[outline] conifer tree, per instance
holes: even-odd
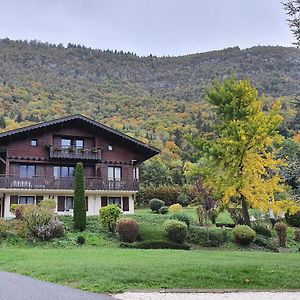
[[[81,231],[84,231],[86,227],[86,211],[85,194],[84,173],[84,168],[82,163],[80,162],[81,163],[77,163],[76,167],[75,176],[75,184],[74,197],[74,201],[73,220],[74,228]]]

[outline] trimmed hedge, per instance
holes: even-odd
[[[160,208],[164,206],[165,206],[165,202],[157,198],[154,198],[149,201],[149,205],[150,209],[154,212],[159,213]]]
[[[188,232],[188,228],[186,224],[186,223],[180,221],[174,220],[167,220],[164,224],[164,226],[166,233],[167,238],[171,241],[177,243],[184,243],[185,239],[186,240]]]
[[[121,243],[120,246],[122,248],[126,248],[145,249],[167,249],[186,250],[190,250],[190,248],[188,245],[184,244],[180,244],[172,242],[160,240],[155,240],[153,241],[148,241],[133,243]]]
[[[123,218],[119,220],[118,220],[116,228],[118,234],[121,240],[125,242],[132,243],[136,241],[139,235],[139,225],[137,221],[131,218]]]
[[[173,219],[186,223],[186,224],[188,227],[189,228],[191,224],[192,221],[190,217],[187,215],[183,213],[177,213],[173,215],[169,218],[172,219]]]
[[[256,235],[256,233],[253,229],[246,225],[237,225],[232,231],[233,234],[237,243],[243,245],[249,245],[254,239]]]

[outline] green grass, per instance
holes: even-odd
[[[195,288],[268,289],[300,289],[300,253],[276,253],[237,251],[187,251],[165,250],[147,250],[104,248],[92,248],[83,246],[79,248],[69,249],[49,249],[33,248],[29,249],[7,248],[1,248],[0,269],[20,273],[44,280],[96,292],[119,292],[128,289],[182,288]]]

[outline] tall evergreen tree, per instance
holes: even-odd
[[[73,220],[74,228],[81,231],[84,231],[86,227],[86,213],[85,192],[85,186],[84,169],[83,165],[81,162],[76,164],[75,181],[74,202]]]

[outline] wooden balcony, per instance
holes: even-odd
[[[13,189],[36,190],[74,190],[74,177],[62,177],[58,178],[54,177],[49,177],[37,176],[30,178],[23,178],[18,176],[10,175],[0,175],[0,189]],[[90,190],[97,191],[95,190],[116,191],[138,191],[139,187],[139,182],[136,180],[114,180],[98,178],[85,178],[85,186],[86,190]]]
[[[85,160],[97,160],[97,161],[101,160],[101,149],[99,148],[89,148],[83,147],[85,148],[78,148],[72,147],[64,148],[60,146],[55,146],[51,145],[50,148],[50,154],[49,152],[50,159],[64,159]]]

